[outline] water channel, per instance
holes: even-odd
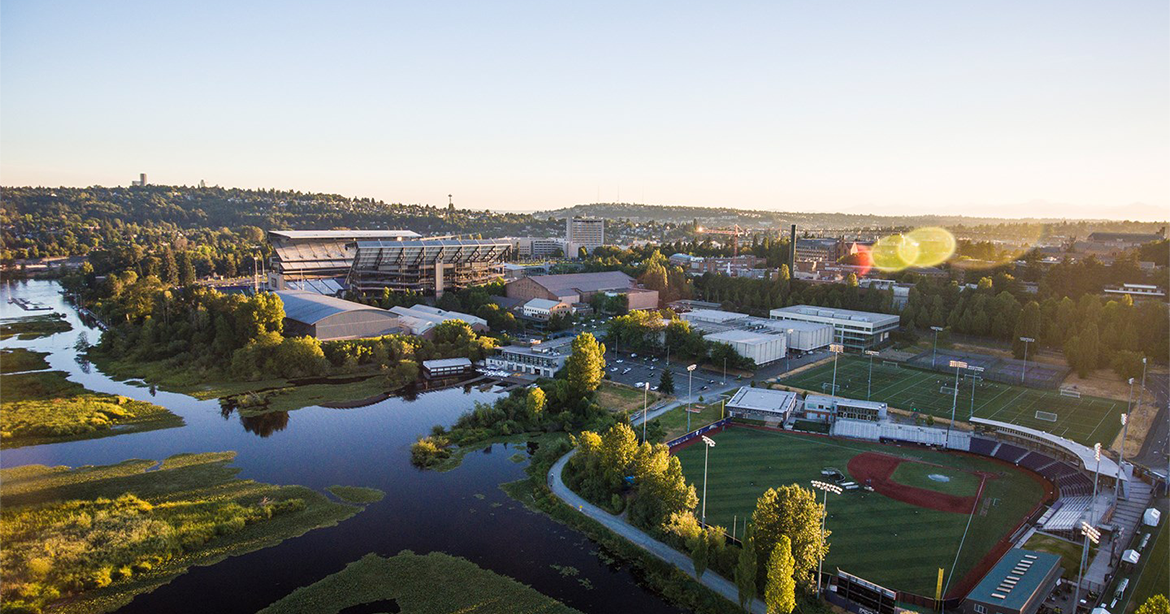
[[[460,468],[447,473],[420,471],[409,463],[409,444],[436,424],[451,424],[477,401],[491,402],[499,393],[459,388],[424,393],[411,400],[396,397],[358,409],[307,408],[251,420],[224,413],[216,400],[205,401],[112,379],[78,360],[74,345],[81,332],[96,343],[101,332],[83,323],[52,281],[21,281],[0,285],[0,318],[19,317],[48,312],[28,312],[7,300],[18,297],[51,306],[74,326],[72,331],[34,340],[5,339],[0,348],[22,347],[48,353],[49,364],[90,389],[155,402],[185,419],[185,427],[97,439],[5,450],[0,457],[0,467],[34,464],[79,466],[117,463],[131,458],[160,459],[183,452],[236,451],[240,477],[277,484],[299,484],[320,490],[335,484],[375,487],[388,493],[385,498],[349,520],[250,554],[233,557],[209,567],[195,567],[169,584],[136,599],[120,612],[184,612],[253,613],[296,589],[321,579],[370,552],[389,557],[406,548],[421,553],[440,551],[467,558],[480,566],[514,578],[583,612],[680,612],[640,585],[629,569],[605,564],[597,555],[598,546],[579,533],[527,509],[503,493],[497,485],[524,477],[523,465],[509,459],[517,453],[527,454],[525,445],[495,445],[467,456]],[[565,576],[553,566],[578,568],[579,576]]]

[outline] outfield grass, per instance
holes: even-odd
[[[4,374],[27,371],[44,370],[50,368],[45,358],[49,354],[42,352],[31,351],[24,348],[0,350],[0,372]]]
[[[977,475],[957,468],[941,467],[915,463],[903,463],[898,465],[891,477],[893,481],[903,485],[927,489],[946,494],[963,497],[976,495],[981,481]],[[947,479],[943,482],[930,476],[940,476]]]
[[[405,551],[386,559],[371,553],[350,564],[344,569],[309,586],[300,588],[260,612],[266,614],[313,612],[321,614],[336,614],[345,610],[372,612],[402,611],[417,614],[440,614],[454,612],[474,612],[478,614],[503,614],[517,612],[536,614],[574,614],[579,612],[512,579],[481,568],[465,559],[437,552],[419,556],[410,551]]]
[[[664,430],[663,442],[669,441],[708,424],[720,420],[723,416],[723,408],[719,402],[707,405],[692,404],[692,409],[698,409],[702,411],[690,414],[690,431],[687,427],[687,413],[685,404],[669,411],[652,420],[651,423],[660,425]]]
[[[225,558],[257,550],[300,535],[315,528],[333,525],[361,511],[359,506],[330,502],[324,495],[304,487],[271,485],[235,478],[239,470],[230,466],[234,452],[174,455],[161,463],[151,460],[130,460],[114,465],[72,468],[26,465],[0,471],[0,537],[5,545],[0,575],[0,590],[6,606],[18,611],[20,602],[39,607],[54,602],[53,611],[66,614],[108,612],[122,607],[136,595],[165,584],[194,565],[211,565]]]
[[[1048,432],[1088,445],[1099,442],[1109,446],[1120,429],[1119,415],[1125,411],[1125,401],[1085,396],[1080,399],[1062,396],[1055,390],[1042,390],[987,381],[977,382],[974,394],[974,416],[1012,423]],[[953,395],[940,393],[941,386],[954,386],[954,375],[882,364],[874,361],[871,400],[886,402],[892,407],[947,418],[951,415]],[[853,357],[841,357],[838,362],[836,380],[839,396],[864,400],[869,390],[870,360]],[[805,389],[819,394],[828,392],[833,380],[833,361],[781,380],[784,385]],[[972,392],[970,381],[960,379],[956,417],[963,420],[968,419],[972,406]],[[1056,421],[1036,419],[1037,410],[1057,414]]]
[[[1001,476],[987,481],[976,516],[923,509],[860,489],[829,497],[827,527],[832,532],[825,570],[840,568],[893,589],[933,596],[938,568],[950,570],[958,552],[958,563],[950,585],[956,585],[966,572],[972,569],[998,540],[1013,529],[1044,496],[1040,486],[1024,473],[978,457],[948,454],[920,448],[906,448],[737,427],[713,436],[716,446],[709,451],[707,521],[742,532],[743,520],[753,512],[756,500],[768,488],[794,483],[808,487],[811,480],[823,479],[819,471],[830,466],[846,472],[849,460],[860,452],[877,451],[932,463],[954,470],[980,470]],[[703,447],[691,446],[678,454],[689,482],[702,492]],[[959,545],[970,517],[972,525],[960,552]]]

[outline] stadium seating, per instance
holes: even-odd
[[[1062,497],[1053,506],[1053,512],[1042,525],[1045,530],[1057,532],[1074,530],[1079,526],[1078,524],[1088,509],[1092,498],[1087,496]]]
[[[1020,466],[1025,467],[1034,471],[1038,472],[1042,466],[1046,466],[1052,463],[1053,459],[1038,452],[1029,452],[1017,462]]]
[[[1004,443],[1000,445],[998,449],[995,453],[995,457],[1015,464],[1026,452],[1024,449]]]
[[[970,452],[986,456],[991,456],[997,445],[996,441],[975,437],[971,438]]]

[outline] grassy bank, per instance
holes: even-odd
[[[645,402],[652,405],[665,396],[659,393],[651,391],[647,392],[641,389],[618,385],[608,381],[603,381],[597,390],[597,401],[599,405],[609,411],[617,413],[640,412],[643,408]]]
[[[1167,563],[1170,559],[1170,531],[1165,528],[1166,521],[1163,520],[1157,536],[1152,545],[1143,556],[1145,562],[1139,579],[1131,597],[1127,611],[1131,611],[1144,604],[1147,599],[1157,594],[1167,594],[1170,589],[1170,567]],[[1162,505],[1163,516],[1166,508]]]
[[[265,614],[313,612],[320,614],[335,614],[347,609],[367,605],[362,611],[400,611],[418,614],[442,614],[452,612],[474,612],[478,614],[503,614],[517,612],[548,614],[573,614],[577,611],[515,580],[481,568],[465,559],[437,552],[424,555],[404,551],[390,558],[383,558],[371,553],[347,566],[343,570],[306,587],[302,587],[261,611]]]
[[[54,334],[71,330],[72,326],[65,320],[54,314],[33,316],[0,320],[0,341],[14,336],[20,340],[29,340],[49,336]]]
[[[0,350],[0,373],[11,373],[27,371],[44,370],[50,368],[45,358],[49,354],[42,352],[31,351],[24,348]]]
[[[133,400],[125,397],[91,392],[80,385],[65,378],[65,373],[58,371],[1,375],[0,381],[3,397],[0,407],[0,449],[104,437],[133,432],[138,432],[182,426],[184,420],[162,407],[148,402]]]
[[[153,590],[195,565],[211,565],[227,557],[267,547],[319,527],[330,526],[357,513],[362,508],[329,501],[324,495],[300,486],[278,486],[234,478],[239,470],[229,466],[233,452],[172,456],[160,464],[150,460],[132,460],[114,465],[75,468],[28,465],[0,471],[0,537],[4,542],[1,585],[6,606],[28,605],[32,612],[52,603],[54,612],[73,613],[111,612],[127,603],[137,594]],[[45,545],[54,544],[49,556]]]
[[[372,488],[339,485],[335,485],[326,489],[331,493],[346,503],[364,504],[381,501],[385,497],[385,492]]]
[[[689,432],[686,407],[684,404],[663,414],[657,418],[651,421],[651,425],[657,424],[662,427],[664,434],[662,441],[669,441]],[[694,430],[721,419],[724,410],[719,402],[706,405],[692,404],[692,409],[701,410],[690,415],[690,430]]]
[[[114,360],[91,352],[91,357],[95,365],[106,374],[119,379],[142,379],[164,390],[188,395],[201,400],[226,399],[244,416],[273,412],[294,410],[326,403],[343,403],[363,400],[390,391],[386,376],[378,371],[370,371],[316,378],[314,383],[297,385],[284,378],[247,381],[226,380],[219,374],[194,370],[165,361],[157,363],[144,363]]]
[[[1063,578],[1075,581],[1080,563],[1083,545],[1049,535],[1036,533],[1032,535],[1024,545],[1025,549],[1049,553],[1062,557]],[[1096,552],[1096,546],[1091,546],[1091,551]],[[1092,555],[1088,559],[1092,561]]]

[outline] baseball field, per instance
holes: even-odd
[[[945,570],[948,595],[963,593],[976,583],[990,553],[1007,549],[1002,542],[1046,496],[1046,485],[1037,478],[1010,465],[971,455],[939,452],[923,448],[883,445],[737,426],[712,437],[717,445],[709,450],[706,512],[708,522],[742,532],[744,518],[749,518],[757,499],[766,489],[794,483],[809,487],[811,480],[825,480],[821,470],[835,469],[861,485],[869,479],[875,491],[860,489],[829,496],[827,505],[830,552],[825,564],[826,572],[839,568],[890,588],[933,597],[939,567]],[[703,494],[704,446],[696,445],[677,452],[687,478]]]
[[[1119,415],[1125,411],[1124,401],[1085,396],[1075,398],[1061,395],[1058,390],[1043,390],[988,381],[977,381],[959,378],[956,417],[965,421],[972,412],[977,417],[1012,423],[1048,432],[1090,446],[1098,442],[1107,445],[1113,441],[1121,427]],[[949,388],[945,393],[941,388],[955,386],[955,375],[896,366],[875,359],[870,382],[870,360],[847,356],[838,359],[836,379],[838,396],[884,402],[900,409],[949,418],[955,397]],[[833,362],[829,362],[781,380],[781,384],[829,395],[833,380]]]

